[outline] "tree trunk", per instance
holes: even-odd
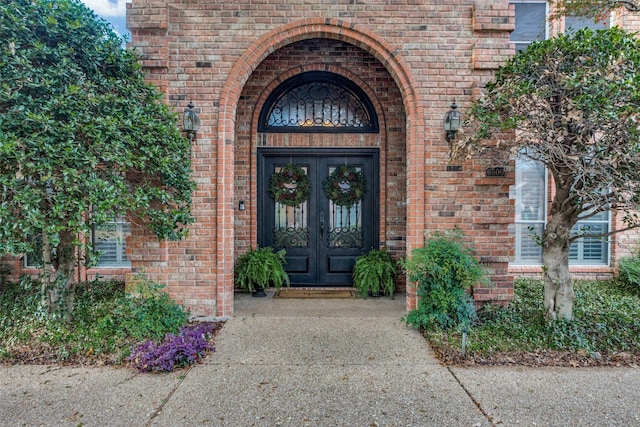
[[[52,248],[47,234],[43,231],[42,236],[42,272],[40,281],[41,285],[42,305],[46,308],[48,313],[51,314],[54,312],[59,299],[55,284],[55,270],[52,264]]]
[[[570,245],[569,241],[571,226],[559,216],[551,218],[543,236],[543,261],[544,283],[544,306],[549,317],[553,319],[562,318],[573,319],[573,303],[575,296],[573,285],[569,272],[569,253]]]
[[[75,247],[73,243],[75,239],[75,234],[67,231],[59,232],[60,242],[56,248],[55,257],[52,256],[53,252],[48,236],[43,232],[43,273],[41,279],[43,290],[43,302],[46,307],[49,314],[59,313],[66,321],[71,322],[74,302],[76,282],[74,273],[75,267]]]
[[[58,266],[58,272],[61,282],[61,287],[64,293],[64,306],[59,307],[64,310],[63,316],[66,321],[71,322],[75,297],[76,279],[74,274],[76,262],[76,248],[74,244],[76,237],[74,233],[67,231],[62,231],[60,234],[60,241],[57,252]]]

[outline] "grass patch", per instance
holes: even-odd
[[[483,363],[493,364],[508,363],[534,365],[563,365],[576,366],[614,364],[637,364],[640,360],[640,296],[627,290],[616,281],[580,282],[575,283],[576,299],[574,305],[575,320],[550,321],[545,318],[543,303],[543,283],[536,280],[518,280],[515,284],[515,299],[506,307],[485,307],[478,312],[478,320],[467,331],[465,351],[465,357],[462,357],[462,333],[458,331],[447,331],[425,330],[424,335],[444,362],[468,364]]]
[[[54,363],[77,364],[122,364],[137,344],[145,340],[161,341],[168,334],[176,334],[187,324],[188,314],[183,308],[175,303],[161,290],[162,286],[148,281],[142,281],[143,288],[136,298],[125,294],[124,283],[119,281],[93,281],[79,284],[77,288],[72,323],[67,323],[60,319],[52,319],[42,314],[40,306],[39,285],[29,280],[24,280],[20,283],[4,283],[0,288],[0,363]]]

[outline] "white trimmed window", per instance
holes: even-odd
[[[540,265],[542,261],[542,249],[533,236],[541,236],[545,226],[547,214],[546,210],[547,180],[546,168],[541,163],[523,157],[516,160],[515,208],[515,255],[514,264],[521,265]]]
[[[586,237],[580,239],[573,243],[570,249],[570,265],[609,265],[609,242],[606,237],[598,238],[590,238]],[[577,233],[577,232],[593,234],[604,234],[609,232],[610,220],[610,212],[602,212],[590,218],[580,221],[573,227],[572,232]]]
[[[526,49],[532,42],[539,40],[543,40],[547,38],[547,20],[548,6],[546,1],[519,1],[513,0],[509,2],[515,6],[515,28],[510,37],[510,42],[515,44],[516,52]]]
[[[127,258],[126,253],[126,239],[130,234],[130,224],[120,217],[116,216],[113,221],[98,226],[94,224],[91,234],[91,240],[94,250],[100,252],[100,256],[98,262],[97,267],[115,268],[124,267],[130,267],[130,262]],[[38,251],[24,256],[24,267],[40,267],[42,262],[42,254]],[[39,235],[34,238],[36,247],[40,248],[42,245],[42,237]]]
[[[100,252],[98,267],[130,267],[130,262],[126,256],[126,239],[130,234],[130,224],[117,215],[112,222],[94,226],[92,233],[92,242],[94,250]]]
[[[547,175],[544,165],[521,156],[516,162],[515,205],[515,253],[514,264],[521,265],[540,265],[542,261],[542,248],[537,243],[535,236],[541,236],[546,224],[546,216]],[[515,44],[516,52],[524,50],[534,41],[547,39],[547,20],[548,6],[546,1],[519,1],[513,0],[509,2],[515,6],[515,28],[510,37],[510,42]]]
[[[542,261],[542,248],[538,245],[534,236],[541,237],[545,227],[547,214],[546,210],[547,186],[548,179],[545,167],[541,163],[524,158],[516,160],[515,207],[515,248],[514,265],[540,265]],[[574,242],[570,248],[569,261],[571,265],[599,265],[603,266],[609,264],[609,240],[605,237],[585,237]],[[578,222],[573,229],[573,233],[596,234],[607,234],[610,229],[610,212],[601,212],[594,216]]]
[[[592,30],[601,30],[609,28],[610,24],[610,19],[608,16],[606,19],[597,22],[591,19],[582,17],[572,16],[566,16],[565,19],[565,32],[570,34],[584,28],[588,28]]]
[[[36,249],[36,251],[32,253],[27,254],[23,257],[24,267],[35,267],[40,268],[42,265],[42,235],[38,234],[30,237],[31,242],[32,242]]]

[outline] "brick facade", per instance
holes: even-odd
[[[526,269],[510,270],[509,262],[513,255],[513,238],[509,229],[514,220],[513,203],[508,193],[515,180],[513,166],[506,168],[506,176],[492,178],[484,172],[492,164],[477,160],[451,165],[442,120],[454,99],[463,113],[498,67],[515,52],[508,38],[514,27],[514,11],[507,0],[411,1],[311,1],[134,0],[127,8],[127,23],[132,35],[132,45],[142,57],[142,65],[150,80],[164,92],[166,100],[179,113],[193,100],[202,121],[192,148],[192,169],[197,186],[191,207],[196,219],[188,238],[179,242],[160,242],[149,232],[135,227],[126,247],[134,269],[168,285],[169,294],[199,316],[227,316],[233,312],[233,269],[236,256],[257,244],[257,195],[256,155],[257,147],[380,147],[379,243],[399,259],[421,244],[430,232],[460,227],[491,274],[492,286],[474,289],[475,301],[509,301],[513,295],[513,274],[526,274]],[[287,77],[314,70],[330,71],[351,80],[369,96],[380,120],[379,134],[287,134],[258,132],[258,114],[272,90]],[[409,284],[405,287],[407,310],[416,307],[415,289]],[[247,210],[238,210],[239,201],[245,201]]]
[[[442,125],[443,116],[454,99],[464,110],[495,68],[513,53],[508,38],[513,26],[513,13],[506,1],[462,1],[446,5],[436,1],[396,3],[377,1],[354,4],[350,2],[224,2],[204,0],[175,1],[135,0],[128,10],[128,26],[132,33],[132,44],[143,57],[142,63],[150,79],[164,91],[167,101],[180,112],[191,99],[198,108],[202,123],[193,147],[193,168],[198,187],[194,196],[193,211],[197,220],[186,241],[161,243],[138,229],[128,243],[133,265],[144,268],[146,274],[168,283],[171,295],[201,315],[229,315],[233,309],[233,265],[236,255],[256,244],[256,150],[258,146],[317,147],[380,147],[380,246],[388,248],[398,258],[422,244],[427,233],[457,226],[463,229],[492,273],[493,287],[474,291],[477,301],[511,299],[512,279],[507,268],[513,242],[508,227],[514,217],[507,191],[514,178],[511,169],[504,178],[486,178],[483,170],[490,165],[475,161],[448,168],[448,148]],[[368,94],[381,121],[378,134],[258,134],[257,117],[268,94],[285,78],[310,70],[328,70],[352,80]],[[407,289],[407,308],[415,307],[415,292],[409,285]],[[236,209],[240,200],[246,201],[246,211]]]

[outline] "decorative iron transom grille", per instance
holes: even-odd
[[[370,101],[364,92],[350,81],[339,75],[323,72],[309,72],[294,77],[286,81],[276,88],[267,101],[261,113],[259,131],[268,132],[378,132],[378,125],[377,118]]]

